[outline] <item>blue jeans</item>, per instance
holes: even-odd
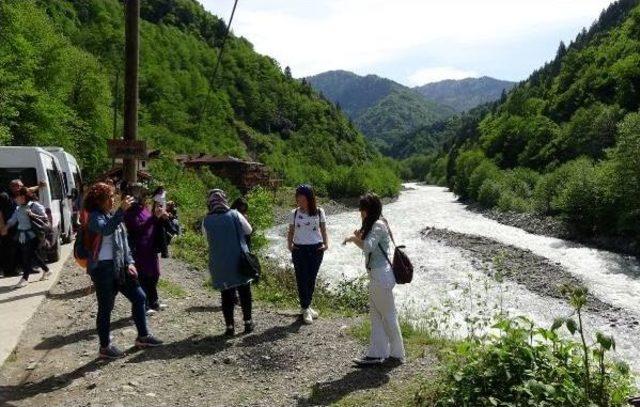
[[[113,261],[100,261],[95,269],[90,272],[90,275],[95,287],[96,291],[98,306],[98,311],[96,321],[97,329],[101,347],[107,347],[110,343],[110,325],[111,313],[114,306],[116,295],[120,292],[131,302],[132,308],[132,315],[138,332],[138,336],[142,337],[148,335],[148,330],[146,320],[146,297],[143,291],[137,282],[130,280],[122,284],[116,280],[116,275]]]
[[[294,266],[300,303],[302,309],[309,308],[312,302],[313,295],[315,288],[317,276],[324,256],[324,251],[319,250],[322,244],[314,245],[296,245],[292,251],[292,258]]]

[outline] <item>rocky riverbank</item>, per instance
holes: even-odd
[[[486,209],[477,204],[468,204],[467,209],[473,212],[481,214],[486,217],[506,225],[519,228],[533,234],[548,236],[576,242],[588,247],[605,250],[625,255],[640,256],[640,247],[635,239],[621,237],[601,236],[586,236],[577,231],[563,220],[557,217],[539,215],[531,213],[509,212],[505,212],[494,209]]]
[[[422,232],[422,236],[463,250],[474,260],[474,265],[480,270],[493,277],[506,279],[524,286],[531,291],[544,296],[565,300],[561,292],[561,286],[568,285],[574,287],[584,285],[581,280],[566,270],[558,263],[554,263],[527,250],[504,244],[485,237],[454,232],[446,229],[427,227]],[[586,309],[607,319],[612,326],[627,326],[632,328],[640,326],[640,321],[634,316],[617,307],[603,301],[589,293]]]

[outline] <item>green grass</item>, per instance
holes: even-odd
[[[165,296],[179,299],[187,297],[187,291],[183,287],[178,284],[164,279],[160,279],[158,283],[158,288]]]
[[[317,283],[312,306],[323,315],[336,316],[354,316],[363,314],[368,311],[368,294],[365,281],[358,279],[350,281],[341,282],[331,289],[319,279]],[[282,268],[272,262],[262,259],[263,273],[260,283],[254,286],[254,295],[257,300],[280,307],[298,309],[299,305],[295,275],[291,267]]]

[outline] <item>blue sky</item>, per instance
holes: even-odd
[[[534,70],[553,57],[561,39],[569,43],[582,28],[591,24],[613,0],[343,0],[240,0],[232,28],[233,32],[250,40],[258,52],[272,56],[283,66],[290,66],[295,77],[303,77],[334,69],[345,69],[361,74],[377,74],[410,86],[414,86],[444,79],[457,79],[486,75],[515,81],[524,79]],[[207,10],[228,20],[234,0],[200,0]]]

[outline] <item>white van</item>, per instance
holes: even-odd
[[[71,236],[71,223],[65,223],[65,219],[71,218],[66,212],[70,213],[71,208],[68,207],[60,164],[53,154],[37,147],[22,147],[0,146],[0,191],[9,192],[9,182],[14,179],[21,179],[26,187],[35,186],[42,182],[47,183],[47,188],[41,188],[38,193],[39,201],[45,208],[53,229],[53,236],[55,244],[49,253],[45,253],[49,261],[58,261],[60,257],[60,242],[63,236]]]
[[[66,191],[66,195],[68,200],[68,206],[71,210],[65,222],[72,225],[72,232],[77,222],[80,203],[79,199],[82,195],[82,178],[80,168],[75,157],[60,147],[45,147],[44,149],[54,155],[58,160],[63,176],[63,180]],[[67,235],[63,235],[63,243],[71,242],[72,234]]]

